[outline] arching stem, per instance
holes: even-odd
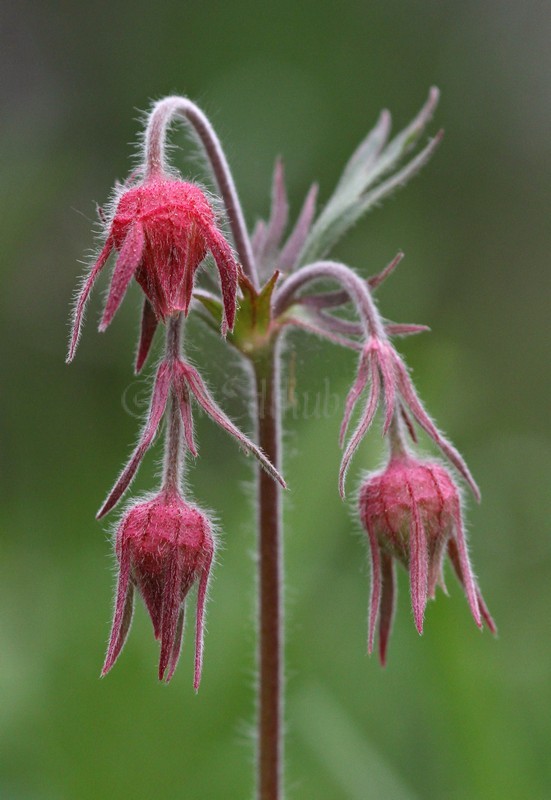
[[[150,115],[145,135],[145,149],[146,179],[165,172],[165,149],[167,129],[174,117],[179,116],[189,123],[197,136],[207,156],[225,206],[237,253],[243,270],[255,287],[259,289],[259,280],[243,212],[231,171],[219,139],[208,119],[200,109],[189,99],[177,96],[170,96],[156,103]]]
[[[276,316],[281,314],[285,309],[291,305],[297,292],[309,283],[321,280],[333,280],[340,284],[347,293],[356,307],[366,335],[371,335],[381,340],[386,340],[386,335],[383,323],[366,281],[361,278],[349,267],[341,263],[333,261],[318,261],[303,267],[286,279],[276,296],[274,312]]]

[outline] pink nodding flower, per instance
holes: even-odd
[[[102,674],[106,674],[115,663],[125,642],[132,620],[134,587],[140,592],[152,620],[155,637],[160,643],[159,680],[170,681],[176,668],[180,653],[184,626],[185,599],[192,586],[198,582],[196,617],[194,689],[198,689],[201,676],[205,601],[210,571],[214,554],[214,541],[209,520],[201,511],[185,502],[176,491],[161,493],[151,500],[134,505],[124,516],[117,531],[115,548],[119,566],[119,572],[114,616],[109,644]]]
[[[191,301],[195,273],[210,250],[218,268],[224,308],[223,333],[232,328],[235,320],[238,267],[230,247],[217,225],[214,212],[203,191],[196,185],[167,177],[156,176],[122,191],[108,229],[106,241],[81,290],[76,303],[68,359],[72,360],[77,346],[86,303],[93,284],[114,249],[118,254],[100,326],[101,331],[106,329],[122,301],[131,280],[134,276],[146,295],[143,315],[137,369],[144,363],[158,321],[180,311],[187,315]]]
[[[362,523],[367,532],[371,551],[372,576],[369,618],[368,651],[372,653],[377,620],[379,624],[379,650],[381,663],[385,665],[388,640],[392,628],[396,591],[393,560],[398,559],[409,571],[412,607],[417,630],[422,634],[424,612],[428,598],[434,598],[437,583],[445,590],[443,575],[443,561],[446,549],[458,578],[464,589],[475,623],[482,628],[482,619],[494,634],[497,628],[485,604],[472,571],[468,554],[458,489],[448,471],[438,463],[418,460],[407,454],[393,455],[387,467],[381,472],[370,475],[361,488],[359,498],[359,512]]]

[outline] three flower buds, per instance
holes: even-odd
[[[282,163],[276,163],[270,219],[259,223],[249,239],[237,195],[221,146],[203,114],[186,98],[168,98],[156,104],[148,120],[143,166],[115,191],[109,214],[103,216],[104,232],[103,246],[76,298],[67,362],[74,358],[90,292],[112,253],[116,259],[99,328],[102,332],[111,323],[134,277],[144,294],[135,370],[139,372],[147,361],[159,323],[166,325],[165,352],[155,372],[148,414],[138,443],[97,516],[109,513],[125,494],[165,418],[165,454],[161,484],[156,494],[129,506],[118,525],[115,546],[119,569],[113,625],[102,675],[109,671],[121,652],[132,621],[134,589],[142,595],[160,645],[159,678],[170,681],[177,664],[183,635],[186,600],[192,587],[197,586],[194,688],[198,688],[201,675],[205,602],[215,548],[212,526],[205,514],[183,496],[185,455],[198,456],[192,415],[195,404],[235,439],[283,487],[285,482],[266,454],[235,425],[214,400],[198,370],[184,359],[182,348],[182,318],[188,315],[194,294],[243,357],[264,364],[267,351],[274,357],[272,379],[277,382],[277,340],[288,326],[299,327],[359,353],[357,376],[346,399],[341,433],[342,459],[338,486],[344,498],[346,473],[381,404],[384,408],[383,433],[389,443],[390,459],[384,470],[366,476],[359,493],[359,516],[369,538],[372,572],[367,650],[372,651],[378,624],[380,660],[385,663],[396,600],[395,562],[401,563],[409,572],[412,609],[417,630],[422,633],[425,608],[439,584],[445,589],[442,565],[447,554],[463,587],[475,622],[495,632],[495,625],[481,595],[469,561],[459,491],[452,474],[439,462],[417,458],[404,442],[403,423],[415,444],[417,426],[432,440],[479,499],[479,490],[462,456],[438,429],[418,396],[406,366],[390,338],[420,333],[425,326],[388,323],[381,317],[371,294],[401,261],[401,253],[381,272],[366,281],[344,264],[323,259],[332,246],[370,208],[423,167],[440,141],[441,131],[406,166],[397,166],[418,140],[439,98],[435,88],[412,124],[390,141],[390,115],[384,111],[373,131],[353,154],[323,212],[315,221],[316,186],[311,187],[294,229],[285,241],[288,207]],[[219,226],[211,200],[199,186],[176,177],[164,164],[164,139],[169,122],[177,113],[192,122],[213,168],[242,264],[242,270]],[[211,253],[221,284],[219,295],[195,289],[196,273]],[[273,408],[274,461],[280,446],[276,401]],[[338,291],[309,292],[316,281],[337,283]],[[332,312],[351,303],[360,321]],[[232,337],[240,295],[243,313]],[[358,417],[355,428],[345,442],[353,415]]]

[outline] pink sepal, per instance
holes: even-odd
[[[73,360],[79,339],[81,330],[83,317],[87,301],[91,290],[98,276],[105,265],[114,246],[112,237],[110,235],[106,241],[81,290],[77,299],[74,312],[69,348],[66,362],[69,363]]]
[[[153,440],[162,418],[167,402],[172,378],[170,365],[164,361],[160,366],[157,373],[147,421],[137,446],[128,462],[98,513],[97,518],[99,519],[109,512],[116,504],[125,492],[132,480],[140,463]]]

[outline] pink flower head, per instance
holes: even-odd
[[[175,491],[160,494],[151,500],[134,505],[123,517],[116,535],[116,553],[119,564],[119,573],[114,616],[109,645],[102,672],[103,676],[112,668],[126,640],[132,618],[134,586],[140,591],[152,621],[155,637],[161,644],[159,667],[159,680],[171,681],[180,654],[184,625],[185,599],[194,583],[198,582],[196,621],[195,666],[194,689],[198,689],[201,675],[203,640],[204,612],[208,581],[214,553],[214,542],[209,521],[205,515],[196,508],[185,502]]]
[[[76,303],[68,360],[72,360],[78,342],[85,306],[92,287],[113,249],[117,250],[118,254],[100,327],[101,332],[106,329],[122,301],[132,277],[136,278],[146,296],[139,356],[143,363],[157,322],[181,310],[187,315],[192,295],[195,273],[210,250],[219,272],[225,316],[222,325],[222,332],[232,328],[235,320],[238,267],[230,247],[217,226],[215,215],[203,191],[197,185],[158,175],[144,182],[126,189],[121,194],[108,230],[105,243],[81,290]]]
[[[393,619],[396,593],[394,570],[394,559],[399,560],[409,571],[412,606],[416,627],[422,634],[424,612],[428,598],[434,598],[437,583],[445,590],[443,575],[443,560],[446,549],[458,577],[465,591],[471,611],[477,625],[482,628],[482,618],[490,630],[495,633],[496,628],[485,604],[473,574],[468,555],[458,490],[450,474],[438,463],[417,460],[408,454],[399,454],[392,457],[387,467],[381,472],[370,475],[360,490],[359,503],[360,518],[368,534],[371,553],[372,575],[369,619],[368,652],[372,652],[376,625],[379,620],[379,647],[381,663],[385,663],[387,646]]]

